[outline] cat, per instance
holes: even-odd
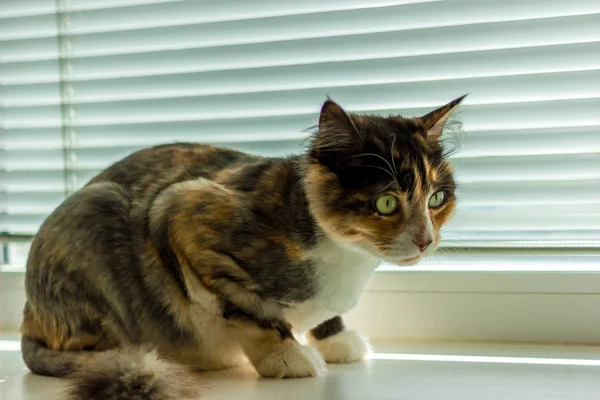
[[[440,228],[449,220],[455,207],[455,179],[442,142],[442,132],[463,96],[419,118],[387,117],[349,113],[331,99],[324,101],[316,128],[302,154],[279,158],[266,158],[208,145],[184,143],[162,145],[138,151],[109,167],[61,204],[43,223],[33,241],[26,268],[26,302],[21,330],[23,359],[32,372],[43,375],[71,378],[71,399],[193,399],[200,388],[192,371],[222,369],[250,362],[261,376],[274,378],[315,376],[325,372],[325,363],[350,363],[364,358],[370,347],[362,335],[345,327],[342,316],[354,307],[366,281],[383,260],[407,266],[434,252],[440,242]],[[296,337],[306,332],[307,344],[300,344]]]

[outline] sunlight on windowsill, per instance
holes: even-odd
[[[395,353],[380,353],[376,352],[370,354],[367,358],[375,360],[405,361],[426,362],[447,362],[470,363],[514,364],[547,365],[587,366],[596,366],[600,367],[600,359],[581,359],[559,358],[514,357],[494,356],[458,355]],[[0,340],[0,352],[20,352],[20,342],[16,340]]]

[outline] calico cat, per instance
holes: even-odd
[[[317,376],[325,370],[324,363],[350,363],[364,358],[369,346],[359,333],[345,328],[341,315],[353,308],[369,276],[382,260],[409,265],[434,252],[440,241],[440,230],[455,208],[455,182],[440,137],[450,116],[464,96],[419,118],[385,117],[348,113],[330,99],[322,107],[318,126],[303,154],[281,158],[265,158],[201,144],[169,144],[138,151],[105,170],[60,205],[44,222],[33,242],[27,264],[26,283],[27,298],[22,325],[22,353],[28,368],[36,374],[72,378],[71,399],[194,399],[199,385],[188,371],[227,368],[249,361],[260,375],[273,378]],[[293,335],[307,332],[309,346],[300,344]]]

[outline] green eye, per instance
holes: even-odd
[[[376,199],[375,205],[378,212],[385,215],[393,213],[397,209],[398,203],[396,197],[389,195],[385,195]]]
[[[439,191],[435,193],[434,193],[429,200],[429,207],[432,208],[436,208],[440,207],[443,203],[445,199],[445,192],[443,191]]]

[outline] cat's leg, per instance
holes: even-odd
[[[301,345],[293,336],[290,325],[284,321],[279,319],[261,320],[239,309],[231,304],[224,306],[223,316],[231,321],[235,334],[245,353],[259,374],[265,377],[280,378],[286,378],[316,376],[325,372],[325,364],[319,352],[310,346]]]
[[[187,251],[188,259],[193,268],[184,263],[184,276],[186,276],[186,284],[190,289],[190,295],[194,302],[200,292],[200,287],[207,289],[216,296],[216,302],[220,307],[219,313],[227,322],[229,332],[260,375],[275,378],[316,376],[325,371],[325,364],[319,352],[310,346],[301,345],[293,336],[290,325],[282,318],[280,303],[262,298],[256,291],[258,286],[236,262],[229,256],[208,250]]]
[[[118,311],[120,298],[110,278],[111,266],[118,270],[127,258],[128,240],[127,234],[129,203],[126,191],[117,184],[105,182],[87,186],[71,196],[52,213],[41,226],[32,244],[27,263],[26,280],[27,303],[24,310],[21,330],[24,342],[23,355],[25,362],[32,371],[41,374],[55,376],[65,375],[76,369],[94,353],[111,349],[127,342],[132,330]],[[111,298],[106,297],[104,293],[111,293]]]
[[[331,363],[351,363],[363,359],[370,350],[370,346],[364,337],[354,330],[346,330],[342,319],[339,315],[322,323],[310,331],[308,337],[309,343],[321,353],[326,362]]]
[[[218,184],[203,179],[174,185],[163,193],[155,202],[150,220],[150,233],[160,239],[161,232],[168,232],[168,244],[181,264],[182,277],[192,302],[202,303],[201,295],[206,289],[216,297],[214,303],[220,306],[219,314],[226,320],[233,337],[260,375],[274,378],[315,376],[325,371],[325,364],[319,352],[309,346],[303,346],[292,336],[291,327],[282,317],[281,304],[260,295],[261,285],[241,266],[235,257],[222,251],[223,241],[245,218],[239,196]],[[213,247],[222,249],[216,252]]]
[[[246,273],[228,256],[205,250],[206,251],[187,252],[194,267],[194,273],[200,280],[187,279],[193,299],[195,291],[194,287],[201,282],[208,289],[215,294],[221,307],[221,315],[228,323],[230,332],[258,373],[264,377],[283,378],[316,376],[325,371],[325,364],[319,352],[309,346],[301,345],[293,336],[290,325],[281,317],[281,307],[278,303],[263,299],[253,290],[256,285]]]

